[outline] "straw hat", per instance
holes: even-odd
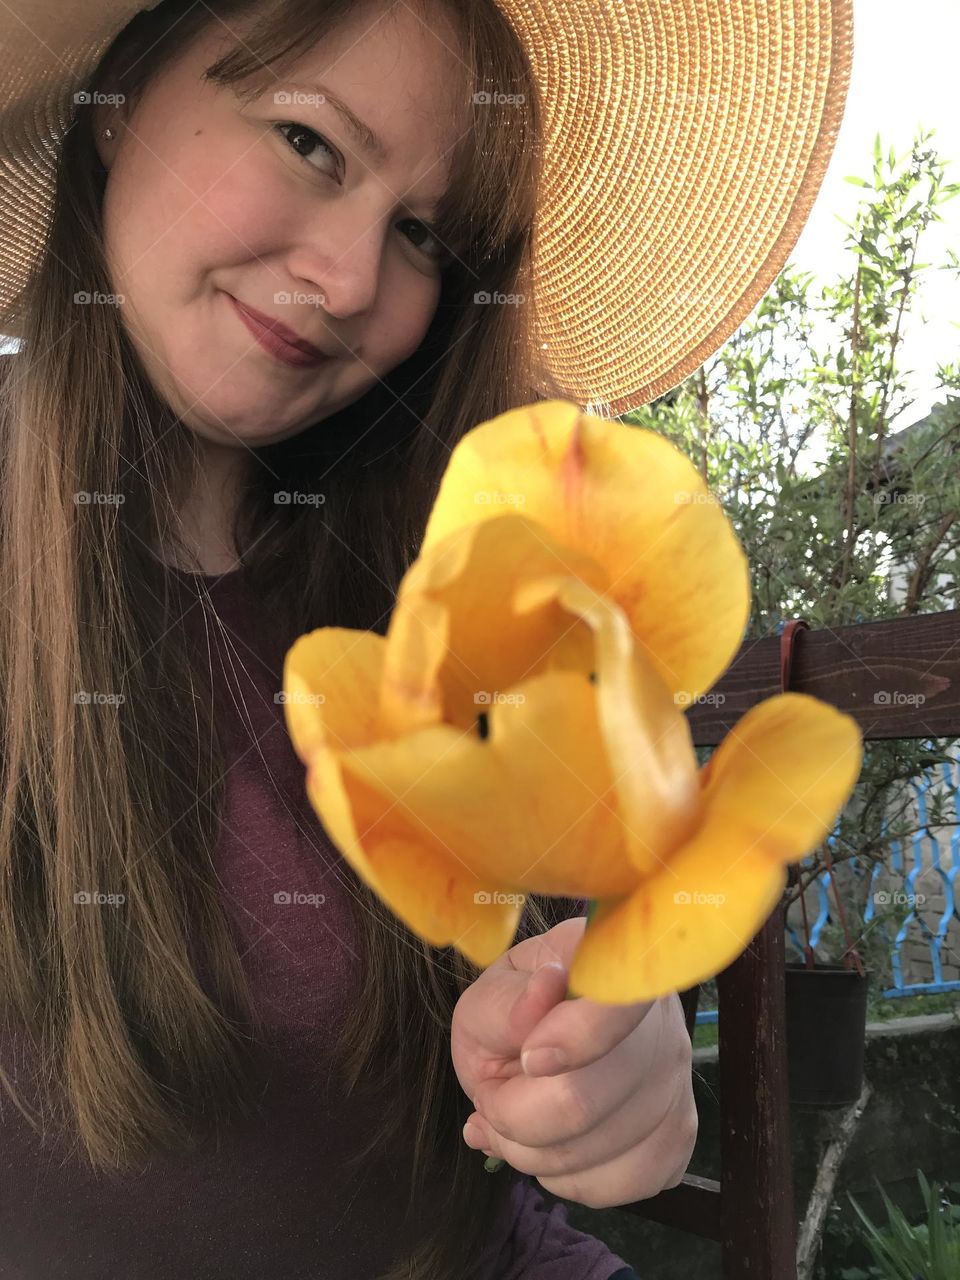
[[[852,62],[852,0],[496,0],[527,50],[541,93],[545,119],[544,172],[535,230],[534,287],[539,358],[565,397],[594,412],[622,415],[673,388],[722,346],[767,291],[794,247],[825,175],[843,113]],[[0,332],[18,337],[17,299],[44,240],[54,187],[59,142],[73,115],[74,100],[113,38],[143,6],[135,0],[5,0],[0,15]]]

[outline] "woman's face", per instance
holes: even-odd
[[[157,390],[187,425],[214,443],[260,445],[290,436],[353,402],[418,348],[433,317],[440,292],[439,258],[445,250],[425,228],[446,185],[448,158],[461,129],[463,72],[451,29],[436,20],[429,29],[403,4],[384,16],[373,15],[336,30],[280,78],[265,70],[262,96],[245,107],[232,88],[202,81],[202,71],[233,41],[217,22],[178,60],[164,69],[127,113],[99,106],[98,146],[110,172],[104,199],[106,251],[113,288],[121,296],[125,325]],[[263,348],[235,303],[253,308],[325,353],[319,363],[293,364],[289,346],[278,356]],[[356,140],[330,101],[335,94],[378,137],[384,155]],[[113,126],[114,142],[101,137],[107,124]]]

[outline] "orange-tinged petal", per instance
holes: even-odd
[[[787,877],[784,865],[770,861],[757,847],[744,854],[732,834],[716,843],[698,835],[674,866],[644,881],[628,899],[599,906],[575,953],[570,972],[569,989],[575,996],[585,996],[600,1003],[616,1004],[655,999],[715,976],[742,953],[781,898]],[[728,860],[732,870],[723,869]]]
[[[300,759],[307,764],[325,742],[339,748],[356,746],[377,740],[381,735],[377,697],[385,649],[385,638],[373,632],[326,626],[299,637],[286,653],[283,674],[285,722],[293,745]]]
[[[575,404],[555,399],[506,412],[466,433],[452,452],[421,544],[424,552],[463,526],[499,520],[516,510],[545,528],[557,544],[577,550],[602,565],[609,578],[611,596],[620,604],[667,687],[692,701],[710,687],[729,665],[743,637],[749,614],[749,566],[731,525],[689,459],[656,432],[582,413]]]
[[[828,834],[857,780],[862,757],[861,733],[853,719],[810,695],[787,693],[767,700],[748,711],[713,754],[708,768],[703,771],[703,820],[694,837],[674,853],[665,870],[644,880],[628,900],[600,904],[575,956],[570,977],[571,991],[609,1004],[653,998],[713,977],[743,952],[776,905],[786,883],[786,865],[803,857]]]
[[[523,894],[492,882],[489,876],[478,877],[439,842],[407,822],[404,811],[377,783],[371,785],[345,765],[345,758],[332,751],[322,751],[308,772],[308,795],[332,839],[358,874],[414,933],[435,947],[453,945],[476,964],[486,968],[511,945],[523,910]],[[429,735],[445,735],[454,731],[437,729],[422,731]]]
[[[329,771],[330,762],[339,758],[339,752],[380,740],[376,695],[381,676],[385,639],[369,631],[330,627],[317,629],[298,638],[285,656],[283,677],[285,722],[293,745],[300,759],[307,765],[307,794],[334,843],[343,850],[344,843],[352,845],[350,862],[372,888],[381,893],[374,873],[356,842],[335,769]],[[329,777],[326,787],[320,784],[323,776]]]
[[[443,668],[450,662],[449,643],[450,615],[445,605],[427,595],[409,593],[395,603],[387,633],[387,645],[384,652],[382,681],[378,693],[380,720],[385,737],[396,737],[444,719]]]
[[[420,555],[403,579],[388,632],[381,706],[384,722],[391,734],[442,718],[465,729],[476,720],[476,699],[502,692],[546,668],[580,668],[586,675],[592,651],[591,634],[549,596],[532,608],[518,609],[515,600],[522,586],[545,575],[579,575],[601,588],[605,579],[602,568],[577,551],[556,545],[548,533],[521,516],[511,514],[495,522],[465,527]]]
[[[381,860],[377,847],[385,828],[392,836],[402,828],[413,844],[433,845],[488,887],[578,897],[594,892],[623,893],[633,888],[638,878],[624,851],[621,825],[596,714],[595,690],[587,679],[571,672],[550,672],[523,683],[504,700],[482,706],[487,737],[482,737],[480,723],[471,732],[444,725],[420,730],[404,739],[377,743],[338,757],[346,785],[361,795],[365,808],[356,818],[357,836],[379,876]]]
[[[367,631],[324,627],[299,638],[287,654],[284,671],[285,719],[296,751],[307,764],[307,795],[330,837],[357,873],[399,917],[433,945],[456,944],[477,963],[491,963],[512,941],[523,905],[507,901],[475,902],[474,895],[503,889],[486,878],[482,883],[437,842],[410,830],[391,788],[372,787],[343,769],[342,761],[353,750],[383,744],[377,713],[377,695],[386,645],[385,638]],[[405,757],[409,771],[424,768],[416,736],[394,744],[394,749]],[[434,731],[458,739],[458,731],[442,727]]]
[[[854,718],[807,694],[785,693],[768,699],[748,710],[711,755],[703,792],[706,820],[712,825],[735,823],[744,836],[762,845],[770,858],[786,862],[798,861],[814,848],[832,827],[859,777],[863,753],[861,733]]]
[[[595,667],[599,717],[624,825],[624,841],[633,864],[642,875],[654,874],[695,828],[700,820],[701,801],[697,763],[687,718],[636,642],[622,609],[581,582],[568,579],[558,585],[559,600],[594,631],[596,639]]]

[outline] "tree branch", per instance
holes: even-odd
[[[933,538],[917,559],[917,563],[911,578],[902,611],[903,615],[914,614],[919,607],[920,599],[927,585],[933,569],[932,558],[942,540],[957,518],[957,512],[946,512],[941,519]]]
[[[815,1264],[821,1246],[826,1215],[832,1200],[840,1167],[854,1137],[873,1090],[865,1077],[860,1095],[856,1102],[845,1111],[833,1137],[824,1150],[799,1234],[797,1248],[797,1280],[812,1280]]]

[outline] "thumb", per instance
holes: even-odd
[[[526,984],[516,999],[509,1015],[510,1034],[518,1056],[520,1047],[551,1008],[563,1001],[566,993],[568,973],[565,966],[555,959],[544,963],[531,973]]]
[[[451,1047],[455,1070],[465,1091],[471,1098],[478,1082],[493,1077],[508,1076],[520,1069],[520,1051],[529,1034],[553,1006],[561,1002],[565,996],[568,976],[566,967],[554,958],[533,971],[515,968],[507,953],[484,971],[462,994],[454,1011],[451,1029]]]

